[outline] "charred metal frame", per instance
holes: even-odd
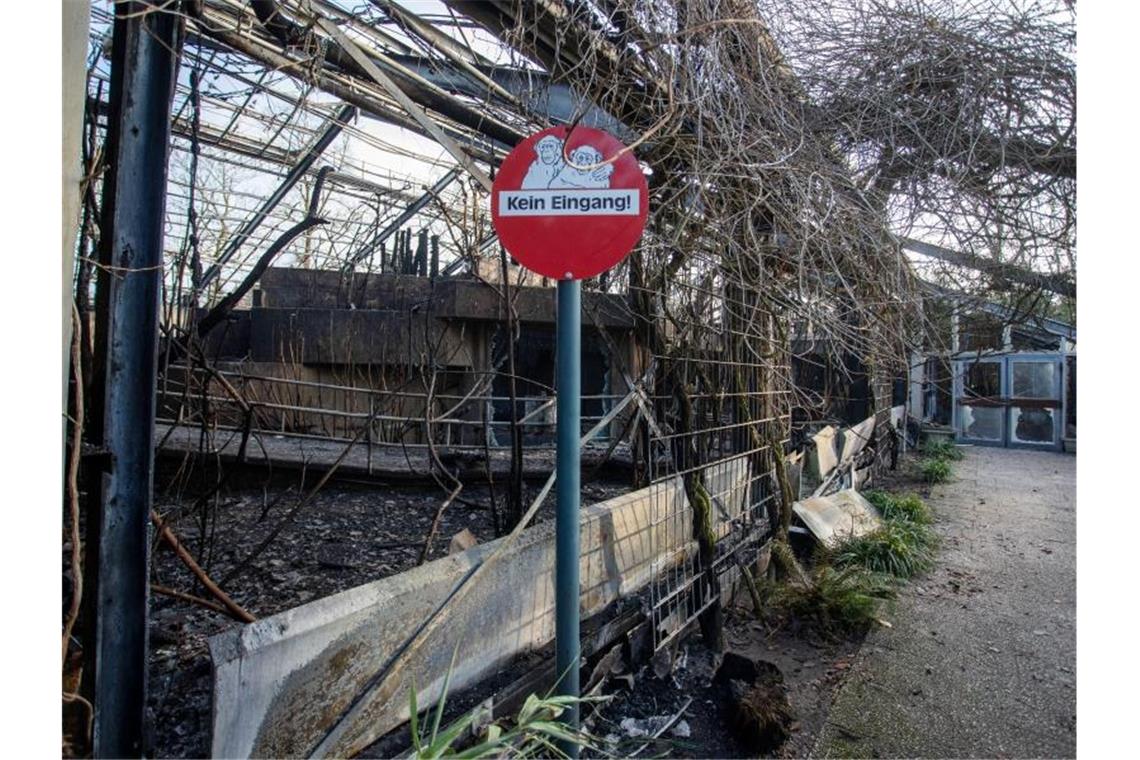
[[[164,213],[171,106],[180,51],[181,21],[166,5],[141,1],[115,5],[108,142],[108,173],[104,183],[99,302],[101,364],[95,388],[104,392],[91,432],[104,453],[105,469],[93,478],[100,486],[89,524],[87,566],[89,597],[95,606],[88,655],[93,656],[94,756],[121,757],[143,755],[146,692],[149,552],[148,529],[153,487],[153,439],[159,315],[163,256]]]
[[[283,180],[275,191],[235,234],[218,259],[203,275],[200,287],[205,288],[219,275],[223,267],[284,197],[309,170],[321,155],[340,134],[346,124],[354,119],[358,112],[357,107],[346,104],[341,107],[322,132],[319,138],[309,147]]]

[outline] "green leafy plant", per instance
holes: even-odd
[[[933,565],[937,537],[931,529],[924,524],[904,519],[887,519],[881,528],[873,532],[848,540],[832,552],[832,562],[837,567],[861,567],[871,572],[891,575],[900,578],[908,578],[930,569]]]
[[[410,694],[412,757],[421,760],[438,758],[543,757],[563,758],[567,756],[562,747],[572,742],[595,755],[605,754],[587,732],[575,730],[559,720],[568,707],[595,700],[567,696],[549,695],[541,698],[533,694],[529,695],[510,728],[505,729],[497,723],[489,724],[475,743],[467,747],[457,748],[460,739],[467,733],[479,714],[478,706],[440,730],[451,674],[449,668],[438,705],[425,716],[431,721],[420,722],[416,690],[413,684]]]
[[[926,456],[937,459],[944,459],[950,461],[959,461],[963,459],[964,455],[963,451],[952,442],[944,440],[939,440],[935,441],[927,441],[923,447],[923,452]]]
[[[879,490],[872,490],[862,494],[882,515],[893,504],[895,497],[887,492]]]
[[[900,495],[895,495],[880,491],[870,491],[864,495],[886,520],[902,520],[926,525],[932,522],[933,517],[929,508],[918,495],[911,493]]]
[[[924,458],[920,465],[920,471],[923,478],[927,483],[934,484],[946,482],[951,478],[952,470],[950,463],[946,459],[938,458]]]
[[[773,602],[796,617],[815,620],[824,630],[843,631],[864,628],[878,619],[881,606],[896,596],[896,588],[891,578],[856,565],[839,568],[824,564],[817,567],[808,584],[788,584],[776,589],[772,595]]]
[[[907,493],[895,498],[893,505],[884,515],[885,518],[893,520],[899,519],[924,525],[930,524],[933,520],[933,515],[929,507],[917,494]]]

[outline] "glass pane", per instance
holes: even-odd
[[[1002,426],[1004,411],[1002,407],[982,407],[966,405],[961,405],[960,409],[962,425],[962,434],[966,437],[981,440],[987,440],[998,441],[1002,440]]]
[[[1001,397],[1001,364],[996,362],[977,362],[966,365],[964,375],[964,385],[965,395],[969,397]]]
[[[1042,408],[1027,408],[1012,406],[1010,410],[1011,430],[1011,441],[1018,443],[1032,443],[1053,444],[1055,433],[1055,416],[1057,410]]]
[[[1032,398],[1053,399],[1058,398],[1057,389],[1057,365],[1053,362],[1021,362],[1012,362],[1013,370],[1013,387],[1012,396],[1020,398]]]

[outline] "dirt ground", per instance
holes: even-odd
[[[435,512],[446,494],[436,486],[335,481],[321,490],[266,550],[235,575],[234,570],[281,520],[307,487],[288,478],[261,483],[257,475],[224,488],[217,498],[217,522],[208,524],[206,545],[214,548],[201,559],[211,574],[249,613],[262,617],[414,567]],[[682,757],[748,757],[756,754],[736,739],[726,689],[712,685],[714,658],[695,635],[683,643],[680,664],[672,673],[659,678],[648,665],[639,670],[633,691],[617,689],[613,701],[595,714],[591,730],[617,740],[619,752]],[[211,666],[206,639],[239,623],[224,614],[155,593],[151,603],[149,697],[154,757],[208,757],[210,749]],[[791,738],[776,755],[801,756],[821,727],[833,693],[859,643],[857,638],[837,642],[787,624],[769,631],[746,609],[728,608],[724,621],[728,649],[776,665],[783,675],[794,715]],[[487,485],[471,486],[444,513],[429,559],[445,555],[450,537],[467,528],[481,541],[494,538]],[[690,728],[686,737],[670,732],[648,745],[629,736],[620,723],[676,714],[691,695],[692,699],[681,718]],[[205,597],[179,560],[162,545],[155,548],[152,582]],[[155,506],[167,516],[191,509],[201,485],[182,488],[159,487]],[[172,525],[186,547],[197,557],[199,524],[194,514],[185,514]],[[626,484],[609,480],[584,485],[583,503],[599,501],[626,491]],[[553,494],[535,522],[553,517]],[[526,484],[529,497],[535,496],[539,483]],[[384,756],[386,744],[373,755]]]
[[[234,576],[234,570],[278,523],[303,492],[300,484],[284,478],[262,483],[254,476],[223,489],[217,500],[217,523],[203,563],[237,602],[259,618],[414,567],[434,515],[445,494],[440,487],[333,481],[302,509],[267,550]],[[711,684],[715,662],[697,635],[682,645],[681,666],[659,678],[648,665],[637,672],[634,691],[616,689],[615,699],[595,715],[591,730],[617,739],[622,753],[643,749],[641,755],[748,757],[756,754],[736,739],[726,689]],[[225,615],[177,599],[155,594],[151,603],[149,697],[154,756],[173,758],[210,755],[211,666],[206,639],[239,623]],[[782,672],[795,718],[791,736],[779,756],[802,755],[822,724],[833,693],[859,640],[833,641],[793,626],[765,627],[747,609],[728,608],[725,619],[726,645],[745,656],[773,663]],[[461,499],[445,510],[430,559],[445,555],[450,537],[467,528],[482,542],[493,537],[486,485],[465,487]],[[628,736],[620,722],[676,714],[690,696],[692,701],[681,717],[690,727],[687,737],[670,732],[649,746]],[[154,583],[203,596],[181,562],[164,546],[154,547]],[[164,515],[191,508],[200,486],[193,484],[182,490],[160,486],[155,505]],[[588,483],[583,487],[583,503],[599,501],[626,491],[626,484],[612,480]],[[184,514],[173,527],[191,553],[198,555],[198,522],[193,514]],[[535,521],[551,518],[554,504],[553,494]],[[533,496],[540,484],[527,483],[528,495]]]
[[[217,522],[208,524],[205,545],[214,547],[201,561],[237,603],[259,618],[415,567],[438,506],[448,497],[442,488],[430,485],[390,485],[340,480],[326,485],[295,517],[267,549],[236,576],[231,573],[279,523],[303,492],[312,489],[318,476],[310,476],[306,487],[290,478],[260,482],[262,476],[251,476],[222,490],[216,503]],[[152,594],[150,617],[150,658],[148,703],[154,756],[174,758],[210,756],[211,666],[206,639],[240,623],[223,614],[168,596]],[[428,560],[446,555],[450,538],[466,528],[482,543],[494,538],[487,485],[467,486],[444,513]],[[176,556],[163,545],[154,547],[152,583],[208,598]],[[175,515],[180,508],[191,509],[202,486],[194,483],[180,491],[160,484],[155,503],[161,514]],[[171,522],[179,538],[196,558],[199,553],[199,522],[193,513]],[[627,484],[610,480],[584,484],[583,503],[593,503],[627,491]],[[534,520],[551,519],[556,502],[553,493]],[[525,483],[526,503],[536,495],[541,483]]]
[[[760,752],[740,740],[728,688],[713,681],[718,661],[695,634],[680,646],[672,672],[656,673],[650,664],[631,674],[634,688],[609,688],[614,698],[592,716],[589,729],[622,754],[675,757],[944,756],[1069,755],[1074,748],[1072,457],[969,449],[966,460],[955,464],[956,481],[930,490],[916,480],[913,458],[904,459],[899,471],[880,479],[877,487],[924,493],[934,510],[944,546],[936,570],[905,587],[889,617],[895,627],[837,638],[790,621],[756,620],[742,592],[741,606],[725,610],[725,639],[728,651],[776,668],[790,704],[789,738],[779,747]],[[237,602],[259,617],[414,567],[436,509],[445,496],[440,487],[333,482],[305,507],[266,552],[225,583]],[[152,602],[150,692],[154,753],[161,757],[197,757],[210,753],[210,662],[205,639],[237,623],[224,615],[157,594]],[[209,572],[225,580],[298,498],[297,484],[245,484],[228,487],[221,496]],[[468,487],[444,514],[430,558],[445,555],[450,537],[466,527],[482,542],[493,537],[486,485]],[[198,594],[183,567],[170,552],[157,549],[153,582]],[[624,482],[587,483],[583,496],[587,504],[624,492]],[[194,488],[182,493],[160,492],[157,504],[164,513],[192,504]],[[181,538],[197,554],[197,522],[187,514],[176,527]],[[935,705],[958,721],[953,732],[929,731]],[[676,720],[657,742],[648,743],[636,733],[673,716]],[[553,500],[537,519],[552,515]]]

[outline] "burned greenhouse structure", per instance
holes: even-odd
[[[872,481],[905,447],[912,366],[924,323],[917,279],[879,204],[863,192],[834,145],[812,129],[810,99],[750,2],[437,2],[426,11],[388,0],[190,0],[92,4],[79,152],[85,169],[72,289],[75,298],[68,519],[76,538],[65,649],[78,694],[94,706],[95,753],[240,756],[356,755],[407,724],[411,687],[422,705],[500,677],[519,661],[550,681],[553,628],[553,503],[556,397],[553,283],[522,268],[497,242],[486,195],[502,158],[529,133],[553,125],[601,127],[629,144],[649,181],[649,222],[638,247],[615,269],[584,282],[581,383],[583,655],[593,667],[620,643],[646,659],[666,656],[694,630],[715,644],[722,604],[766,564],[773,540],[787,539],[795,500]],[[69,703],[64,728],[82,745],[85,715]]]

